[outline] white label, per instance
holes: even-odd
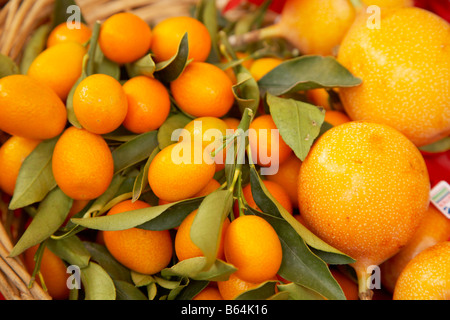
[[[450,185],[445,181],[441,181],[433,187],[430,193],[431,201],[435,206],[435,207],[443,213],[446,217],[450,219]]]

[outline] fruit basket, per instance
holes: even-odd
[[[261,1],[165,0],[128,1],[122,0],[13,0],[0,2],[0,292],[6,300],[292,300],[420,299],[408,284],[405,264],[426,247],[434,247],[414,262],[420,267],[424,260],[449,259],[450,221],[430,201],[430,188],[448,179],[450,123],[442,115],[448,112],[448,75],[442,73],[448,66],[448,51],[410,49],[431,46],[425,39],[428,33],[435,49],[448,40],[449,23],[423,9],[414,8],[414,1],[384,1],[350,1],[336,1],[325,9],[314,0]],[[424,25],[419,34],[405,37],[385,30],[395,29],[398,22]],[[361,49],[360,40],[370,38],[373,53],[384,49],[389,65]],[[437,95],[430,96],[426,89],[405,90],[412,83],[433,83]],[[407,102],[410,109],[407,114],[390,106]],[[375,73],[371,66],[394,65],[394,70],[379,67]],[[424,62],[432,60],[442,64],[435,68]],[[400,70],[412,70],[413,78]],[[433,241],[424,243],[431,231]],[[439,261],[428,264],[439,269]]]

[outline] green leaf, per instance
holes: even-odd
[[[219,28],[218,23],[218,14],[217,10],[216,1],[212,0],[201,0],[197,5],[197,19],[204,24],[208,31],[210,35],[211,39],[211,50],[207,61],[212,63],[220,60],[220,55],[218,33]]]
[[[276,289],[277,281],[267,281],[263,283],[254,288],[252,288],[240,294],[232,300],[264,300],[268,299],[276,293]]]
[[[141,169],[138,175],[135,180],[133,187],[133,193],[132,200],[135,201],[139,199],[144,190],[147,185],[148,187],[148,173],[149,167],[153,159],[160,150],[157,146],[155,148],[152,153],[149,157],[146,163]]]
[[[116,289],[113,281],[106,271],[102,267],[96,263],[91,261],[87,267],[81,269],[81,280],[84,287],[85,295],[85,300],[116,300]]]
[[[113,280],[114,284],[116,288],[116,300],[137,300],[135,301],[142,300],[148,300],[146,296],[136,287],[130,283],[122,280]]]
[[[110,276],[114,280],[120,280],[128,282],[131,282],[131,274],[130,270],[125,267],[116,260],[107,249],[104,245],[93,242],[85,241],[83,244],[85,248],[91,256],[93,261],[99,264]]]
[[[156,65],[156,69],[154,75],[157,79],[165,83],[169,83],[177,79],[181,74],[184,70],[188,62],[189,49],[188,44],[188,35],[189,34],[185,33],[182,38],[179,45],[177,52],[172,58],[167,61],[160,62]]]
[[[30,247],[42,242],[53,234],[62,224],[65,220],[69,212],[73,202],[73,200],[67,196],[57,187],[49,193],[39,205],[37,212],[30,224],[12,250],[10,254],[13,257],[18,255]]]
[[[142,76],[153,77],[153,75],[156,69],[156,65],[150,54],[148,54],[133,63],[126,64],[126,67],[129,78],[132,78],[138,76]]]
[[[182,113],[175,113],[177,114],[170,115],[158,130],[157,139],[158,139],[159,147],[161,150],[170,145],[177,142],[179,137],[176,133],[178,132],[177,129],[181,129],[185,127],[192,119]]]
[[[97,43],[97,47],[95,51],[94,64],[94,73],[97,74],[103,74],[108,75],[119,81],[121,75],[120,68],[119,64],[116,63],[112,61],[105,57],[98,44]]]
[[[23,55],[20,62],[20,72],[23,74],[27,74],[30,65],[35,59],[46,47],[47,42],[47,38],[51,30],[50,25],[48,24],[44,24],[37,28],[33,33],[27,43],[23,51]],[[0,78],[2,73],[0,70]],[[4,65],[1,62],[0,65]]]
[[[177,295],[176,300],[193,300],[194,297],[209,285],[209,281],[205,280],[190,280],[188,285],[185,286],[181,292]]]
[[[158,146],[157,135],[157,131],[151,131],[136,136],[136,137],[122,144],[117,148],[113,150],[112,154],[114,161],[114,172],[117,173],[138,163],[147,159],[152,153],[154,149]]]
[[[76,14],[76,13],[67,9],[71,6],[76,6],[79,10],[79,7],[74,0],[58,0],[54,1],[54,7],[52,19],[52,29],[61,23],[69,21],[72,15]],[[86,23],[86,22],[83,16],[80,11],[80,22]]]
[[[71,265],[77,265],[80,269],[88,266],[91,256],[88,250],[87,251],[82,242],[77,236],[72,236],[59,240],[55,240],[51,238],[47,240],[47,246],[49,249],[63,260],[67,262]]]
[[[267,102],[270,108],[270,113],[283,139],[293,151],[298,158],[303,161],[306,157],[314,141],[320,133],[321,127],[325,117],[324,112],[316,106],[303,102],[290,99],[281,98],[268,94],[267,97]]]
[[[190,235],[192,241],[203,253],[206,259],[205,269],[209,269],[216,259],[219,246],[222,236],[222,229],[224,220],[226,219],[232,208],[233,202],[233,194],[228,190],[216,190],[205,197],[200,206],[191,226]]]
[[[313,56],[306,55],[287,60],[283,62],[260,79],[258,82],[262,95],[269,93],[277,96],[298,91],[304,91],[317,88],[327,88],[352,87],[361,84],[361,79],[355,77],[333,57]]]
[[[316,292],[313,291],[307,288],[295,283],[291,283],[287,284],[278,285],[279,292],[288,292],[289,294],[289,299],[292,300],[324,300],[324,298]]]
[[[444,138],[431,144],[419,147],[420,150],[423,151],[431,153],[436,153],[445,152],[449,150],[450,150],[450,137],[446,137]]]
[[[169,268],[166,268],[161,271],[161,275],[165,277],[177,276],[186,277],[195,280],[222,281],[228,280],[229,276],[237,270],[234,266],[225,262],[221,260],[217,259],[208,270],[205,270],[205,266],[207,261],[205,257],[196,257],[181,261]]]
[[[152,275],[143,274],[135,272],[136,271],[131,271],[131,277],[132,281],[137,287],[146,286],[150,285],[151,283],[155,283],[156,280],[155,279]]]
[[[40,201],[56,186],[56,182],[54,179],[52,169],[52,160],[53,150],[59,137],[55,137],[55,138],[41,142],[24,161],[21,166],[16,183],[14,194],[9,205],[10,210],[21,208]]]
[[[241,66],[236,66],[237,74],[237,84],[233,85],[233,93],[240,109],[241,113],[246,109],[250,109],[256,115],[260,102],[260,92],[256,81],[245,67]]]
[[[74,111],[73,104],[73,97],[76,89],[80,83],[86,76],[87,75],[81,75],[72,87],[70,91],[66,100],[66,104],[67,116],[69,123],[73,126],[80,129],[82,127],[77,118]]]

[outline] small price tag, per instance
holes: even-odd
[[[441,181],[435,185],[432,189],[430,193],[431,201],[436,207],[439,210],[449,219],[450,219],[450,185],[445,181]]]

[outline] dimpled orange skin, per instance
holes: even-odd
[[[147,230],[136,228],[112,231],[103,231],[104,242],[109,252],[122,264],[126,267],[139,273],[146,274],[153,274],[157,273],[167,266],[171,260],[173,251],[172,246],[172,240],[168,230],[157,231]],[[141,209],[151,207],[146,202],[139,200],[132,202],[132,200],[125,200],[115,205],[106,215],[112,215],[128,211]]]
[[[131,63],[142,57],[149,51],[152,40],[152,31],[150,27],[143,19],[136,15],[128,12],[121,12],[111,16],[102,24],[99,36],[98,42],[102,51],[108,59],[119,64]]]
[[[69,127],[61,136],[55,146],[52,159],[52,169],[54,177],[58,185],[65,194],[76,200],[90,200],[96,198],[105,192],[109,185],[112,179],[114,171],[114,165],[111,152],[105,140],[99,135],[94,134],[84,129],[80,129],[73,127]]]
[[[215,287],[209,286],[204,289],[193,298],[193,300],[224,300],[220,293],[220,291]]]
[[[383,263],[380,267],[382,285],[393,294],[395,284],[401,272],[405,267],[407,263],[413,259],[418,254],[427,248],[444,241],[450,240],[450,219],[447,218],[431,204],[430,205],[425,217],[411,240],[395,255]]]
[[[80,26],[72,29],[68,28],[67,22],[63,22],[57,26],[51,31],[47,40],[47,48],[61,43],[70,41],[75,42],[82,44],[86,43],[90,38],[92,34],[92,30],[84,23],[80,23]]]
[[[278,172],[272,175],[266,175],[267,180],[272,181],[277,183],[284,188],[289,197],[293,207],[298,209],[298,176],[300,168],[302,162],[293,152],[279,167]]]
[[[437,244],[421,252],[408,263],[400,275],[396,284],[394,293],[393,300],[450,300],[450,241],[446,241]]]
[[[102,74],[94,74],[82,80],[75,90],[73,98],[73,109],[79,123],[87,130],[93,133],[100,134],[110,133],[119,127],[123,122],[126,117],[128,109],[128,100],[124,90],[120,83],[114,78],[108,75]]]
[[[300,212],[308,228],[331,245],[357,260],[353,265],[359,277],[365,275],[368,265],[378,265],[395,254],[412,238],[428,208],[430,185],[426,165],[418,149],[403,135],[396,130],[385,125],[365,122],[348,122],[329,130],[316,141],[300,168],[298,196]]]
[[[367,6],[374,5],[381,7],[389,8],[398,7],[410,7],[414,5],[414,1],[412,0],[362,0],[362,3]]]
[[[153,36],[151,49],[157,61],[166,61],[172,58],[177,53],[181,41],[185,33],[188,32],[188,44],[189,50],[188,59],[192,59],[195,61],[205,62],[208,57],[211,49],[211,38],[207,28],[199,20],[186,16],[176,16],[165,19],[157,24],[153,29]]]
[[[226,73],[219,68],[212,64],[204,62],[190,62],[180,76],[175,81],[171,82],[170,86],[174,99],[182,110],[195,117],[201,117],[208,116],[221,118],[230,110],[234,103],[234,96],[232,90],[233,85]]]
[[[197,214],[198,209],[190,213],[183,221],[178,228],[175,238],[175,250],[177,257],[180,261],[196,257],[204,256],[203,252],[195,245],[191,239],[190,233],[192,225]],[[223,223],[222,227],[221,236],[219,243],[217,254],[217,258],[223,260],[224,258],[224,251],[223,246],[225,233],[230,223],[229,219],[227,217]]]
[[[352,88],[341,88],[339,92],[344,108],[351,119],[372,121],[387,124],[402,132],[417,146],[428,145],[450,134],[450,26],[446,21],[430,12],[417,8],[401,8],[392,10],[381,10],[380,29],[369,29],[366,24],[369,14],[361,14],[342,42],[339,50],[338,61],[350,71],[353,75],[362,79],[362,84]]]
[[[339,45],[345,34],[353,22],[355,15],[355,10],[350,0],[325,0],[321,1],[307,0],[289,0],[284,4],[280,22],[275,27],[281,29],[279,33],[283,35],[299,49],[304,54],[332,55],[335,47]]]
[[[180,142],[166,147],[159,152],[152,161],[149,167],[148,176],[149,185],[157,197],[168,202],[173,202],[186,199],[192,197],[202,190],[208,184],[215,174],[215,165],[212,159],[207,159],[202,156],[203,150],[194,149],[194,144],[189,144]],[[188,151],[191,150],[190,155],[183,153]]]
[[[123,126],[132,132],[137,133],[142,133],[158,129],[162,125],[169,115],[171,105],[169,93],[164,85],[156,79],[143,76],[138,76],[130,79],[123,85],[123,88],[128,100],[128,110],[125,118],[123,122]]]
[[[18,175],[23,162],[41,141],[15,136],[11,136],[4,144],[0,146],[0,189],[12,196],[13,195]]]
[[[226,231],[224,241],[224,250],[226,261],[233,265],[238,269],[235,273],[237,277],[249,282],[257,283],[269,280],[276,275],[280,267],[282,259],[282,250],[280,241],[277,234],[271,225],[267,221],[260,217],[252,215],[242,215],[232,221]]]
[[[217,283],[218,289],[224,300],[232,300],[241,294],[251,289],[256,287],[262,283],[254,283],[241,279],[234,273],[230,275],[229,280],[223,281],[218,281]]]
[[[53,89],[58,96],[64,101],[72,88],[81,75],[82,71],[83,59],[87,51],[83,45],[75,42],[65,42],[48,48],[39,54],[32,62],[26,74]]]
[[[63,131],[67,121],[67,114],[65,105],[52,89],[47,86],[26,75],[11,75],[0,79],[0,130],[15,135],[33,139],[43,140],[53,138],[60,134]]]

